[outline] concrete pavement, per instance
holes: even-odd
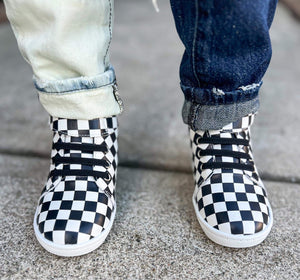
[[[2,226],[1,235],[1,248],[0,271],[1,279],[199,279],[299,279],[299,209],[298,202],[300,198],[299,185],[286,183],[266,181],[275,217],[274,226],[270,236],[261,245],[247,249],[230,249],[215,244],[206,238],[199,225],[192,206],[193,179],[189,174],[120,167],[119,171],[117,200],[118,204],[118,211],[114,225],[106,241],[100,248],[85,256],[66,259],[49,254],[38,243],[34,237],[32,221],[41,186],[48,171],[48,160],[14,156],[2,156],[0,160],[0,178],[1,204],[0,221]]]
[[[261,109],[253,128],[254,151],[257,163],[268,189],[274,212],[275,220],[272,232],[263,244],[254,248],[240,250],[224,248],[213,243],[205,237],[194,215],[191,200],[193,185],[190,169],[190,154],[186,126],[182,123],[180,113],[183,97],[179,87],[178,69],[183,49],[176,33],[167,0],[160,3],[161,12],[157,14],[153,11],[150,1],[116,1],[116,17],[114,37],[112,48],[112,61],[116,69],[121,93],[127,110],[120,116],[120,164],[117,195],[118,209],[116,221],[106,242],[96,251],[86,256],[69,259],[60,258],[47,253],[38,244],[33,235],[32,222],[37,200],[48,171],[51,134],[47,126],[47,115],[39,104],[30,79],[31,71],[19,54],[14,37],[8,25],[0,24],[0,134],[0,218],[1,224],[0,279],[299,279],[300,236],[299,227],[300,147],[298,143],[300,135],[299,88],[297,81],[299,76],[300,42],[299,24],[283,6],[279,6],[271,32],[273,44],[273,58],[261,92]],[[141,140],[137,146],[135,139]]]

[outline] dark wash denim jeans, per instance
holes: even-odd
[[[225,125],[237,120],[246,115],[257,111],[259,107],[259,100],[258,93],[262,83],[262,79],[270,62],[272,52],[269,31],[275,12],[277,0],[170,0],[177,31],[184,45],[185,49],[180,68],[181,87],[185,96],[185,100],[182,112],[183,120],[194,130],[220,129]]]

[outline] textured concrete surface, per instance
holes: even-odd
[[[121,164],[147,166],[172,170],[190,170],[190,153],[188,143],[186,126],[182,123],[180,113],[183,100],[183,96],[179,88],[178,69],[183,49],[175,30],[168,1],[160,1],[161,13],[155,13],[149,1],[127,0],[129,1],[116,1],[116,17],[114,38],[112,46],[112,61],[116,68],[121,92],[127,109],[120,118],[120,149]],[[300,72],[299,62],[300,56],[299,50],[300,42],[299,24],[283,6],[279,6],[271,33],[273,41],[274,55],[262,89],[260,114],[253,128],[254,150],[258,166],[265,177],[273,179],[280,178],[286,181],[300,181],[300,147],[298,143],[300,135],[300,112],[295,104],[300,104],[300,96],[297,83]],[[0,28],[0,91],[1,99],[0,108],[1,128],[0,150],[17,154],[33,153],[47,157],[49,153],[50,135],[47,125],[47,115],[39,104],[31,82],[31,71],[19,54],[15,40],[8,25],[2,24]],[[138,145],[135,139],[139,139]]]
[[[296,21],[291,17],[289,12],[279,6],[275,19],[274,25],[271,30],[271,34],[273,45],[273,57],[270,66],[270,68],[265,77],[261,93],[261,108],[256,122],[253,128],[254,149],[258,165],[267,177],[277,175],[284,177],[288,180],[299,180],[300,168],[300,148],[299,144],[300,134],[300,111],[298,110],[300,102],[300,91],[298,85],[298,81],[300,74],[300,69],[299,65],[300,57],[300,53],[298,50],[300,46],[300,23]]]
[[[37,200],[48,169],[48,161],[34,158],[0,156],[0,220],[2,227],[0,249],[0,279],[7,279],[199,279],[299,279],[300,274],[299,267],[300,247],[298,242],[300,237],[299,226],[299,185],[271,182],[266,182],[271,200],[275,218],[273,230],[267,239],[259,246],[247,249],[231,249],[222,247],[213,243],[206,238],[197,221],[191,202],[193,180],[190,175],[179,173],[120,168],[117,195],[118,211],[113,228],[107,240],[100,248],[86,256],[66,259],[49,254],[39,246],[33,234],[32,221]]]
[[[0,131],[1,135],[0,140],[0,150],[4,151],[18,151],[23,153],[30,152],[42,152],[48,154],[48,147],[50,143],[49,138],[50,134],[47,128],[47,115],[40,105],[31,80],[32,75],[30,67],[24,61],[19,53],[15,39],[10,28],[7,24],[1,24],[0,27],[0,91],[1,100],[0,105],[0,120],[1,118]]]
[[[183,49],[175,31],[168,1],[159,1],[161,10],[158,15],[154,12],[150,1],[117,0],[115,30],[112,48],[112,61],[117,71],[120,90],[127,108],[120,118],[120,151],[121,161],[117,189],[118,212],[112,231],[104,244],[97,250],[85,256],[67,259],[53,256],[42,249],[33,235],[32,222],[36,204],[48,171],[51,136],[47,126],[47,115],[39,104],[31,80],[31,70],[21,57],[11,30],[7,24],[0,24],[0,193],[0,279],[201,279],[300,279],[299,215],[300,151],[299,141],[300,133],[299,88],[298,84],[300,55],[299,51],[300,41],[299,24],[283,6],[279,6],[271,32],[273,43],[274,55],[261,92],[261,109],[253,130],[254,149],[258,166],[265,178],[275,217],[273,230],[265,242],[259,246],[242,250],[225,248],[215,244],[206,238],[196,219],[191,201],[193,183],[190,168],[190,155],[187,136],[187,127],[182,123],[180,113],[183,97],[179,87],[178,69]]]

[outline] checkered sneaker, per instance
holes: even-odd
[[[35,219],[36,234],[42,245],[50,243],[54,246],[87,244],[89,240],[99,237],[107,229],[111,226],[116,207],[115,196],[115,190],[118,160],[117,152],[118,148],[117,138],[118,134],[117,117],[88,120],[73,120],[50,117],[50,125],[53,131],[53,141],[50,170],[48,179],[40,197]],[[68,255],[63,253],[57,253],[54,248],[54,253],[61,255]]]
[[[270,224],[271,209],[264,186],[258,174],[253,158],[250,142],[250,127],[254,119],[254,115],[248,115],[240,120],[225,126],[221,130],[199,131],[194,131],[189,128],[193,160],[193,171],[195,182],[195,190],[193,198],[196,213],[202,227],[206,229],[205,232],[210,232],[216,236],[220,233],[226,233],[228,238],[234,235],[246,236],[261,232]],[[223,245],[221,241],[215,241]]]

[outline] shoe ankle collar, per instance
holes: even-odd
[[[118,125],[116,116],[111,117],[107,118],[99,118],[91,120],[87,120],[67,119],[54,117],[50,116],[49,123],[50,123],[50,127],[53,131],[70,136],[75,137],[104,137],[113,132],[117,129]]]
[[[253,123],[254,122],[255,114],[250,114],[236,121],[224,126],[222,129],[218,130],[213,130],[209,131],[211,135],[215,134],[219,134],[221,132],[237,133],[243,131],[248,130]]]

